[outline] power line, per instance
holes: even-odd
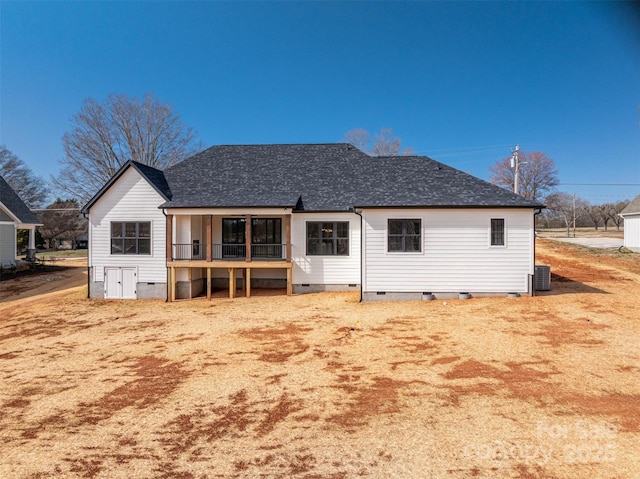
[[[439,149],[428,150],[434,152],[448,152],[455,151],[476,150],[474,151],[487,150],[496,149],[509,148],[509,151],[511,151],[512,145],[510,144],[503,145],[484,146],[464,147],[459,147]]]
[[[414,150],[414,153],[422,154],[426,154],[433,157],[437,156],[440,157],[445,157],[467,155],[485,153],[492,150],[496,151],[508,149],[509,154],[511,151],[512,145],[506,145],[482,146],[449,148],[421,150]]]
[[[640,186],[640,183],[558,183],[559,186]]]

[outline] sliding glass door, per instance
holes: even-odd
[[[283,257],[282,232],[282,222],[281,218],[252,218],[251,223],[251,258],[279,259]],[[222,218],[222,254],[223,258],[246,258],[246,218]]]

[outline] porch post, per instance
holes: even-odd
[[[36,260],[35,236],[35,226],[28,227],[28,247],[26,256],[26,260],[34,263]]]
[[[252,231],[252,215],[245,215],[245,234],[246,252],[245,257],[247,262],[251,262],[251,253]]]
[[[291,262],[291,216],[290,214],[285,216],[285,224],[286,246],[286,258],[285,258],[287,262]]]
[[[176,297],[176,268],[171,266],[170,271],[170,295],[169,302],[171,302],[175,301]]]
[[[172,261],[172,251],[173,229],[173,215],[167,215],[166,218],[166,259],[168,262]]]
[[[172,254],[173,222],[173,215],[166,215],[166,259],[167,263],[172,262]],[[172,265],[172,267],[168,268],[168,302],[172,302],[175,301],[175,269]]]
[[[231,300],[235,297],[236,283],[236,269],[234,268],[230,268],[228,269],[229,273],[229,296]]]
[[[212,250],[213,246],[212,241],[212,215],[207,215],[206,218],[206,261],[211,263],[212,259]],[[210,275],[210,269],[209,272]]]
[[[207,299],[210,300],[211,300],[211,293],[212,289],[211,280],[211,268],[208,267],[207,270]]]
[[[251,268],[246,268],[245,271],[246,271],[244,280],[246,289],[245,292],[247,298],[250,297],[251,291]]]
[[[288,268],[286,269],[287,273],[287,295],[290,296],[292,295],[292,268]]]
[[[28,229],[29,232],[28,237],[28,249],[33,250],[35,249],[35,226],[33,226]]]

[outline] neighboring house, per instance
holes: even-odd
[[[640,195],[639,195],[631,201],[619,215],[624,218],[624,246],[629,249],[636,252],[640,252]]]
[[[544,206],[431,159],[419,156],[371,157],[349,144],[215,146],[162,171],[131,161],[125,164],[82,210],[89,218],[90,297],[116,298],[191,298],[202,294],[210,297],[212,288],[227,287],[232,298],[240,285],[248,296],[252,287],[286,287],[288,294],[332,290],[360,290],[364,300],[420,298],[428,292],[442,299],[464,293],[480,295],[532,294],[534,267],[534,215]]]
[[[88,236],[86,235],[81,235],[75,239],[75,249],[87,249],[88,247]]]
[[[32,213],[26,205],[0,175],[0,266],[5,267],[15,266],[17,255],[17,229],[25,229],[29,230],[28,255],[34,257],[35,251],[35,228],[41,224],[37,217]]]

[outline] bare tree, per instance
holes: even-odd
[[[49,192],[46,182],[41,178],[35,175],[31,169],[16,155],[3,145],[0,145],[0,174],[28,207],[35,208],[42,206],[46,200]]]
[[[363,151],[367,151],[371,138],[368,132],[361,128],[355,128],[345,133],[344,137],[344,141],[350,144]]]
[[[608,231],[608,222],[609,222],[611,218],[610,211],[610,205],[605,203],[606,204],[598,205],[596,208],[604,227],[604,231]]]
[[[401,139],[393,135],[392,129],[382,128],[379,133],[373,135],[373,142],[369,133],[365,130],[360,128],[356,128],[345,133],[344,140],[365,152],[374,156],[396,156],[401,155],[406,156],[413,155],[412,147],[408,147],[401,153],[402,143]]]
[[[599,212],[599,206],[595,205],[587,205],[583,210],[582,216],[586,219],[588,219],[590,224],[593,225],[595,230],[597,231],[600,224],[601,218]]]
[[[149,93],[141,99],[120,95],[110,94],[104,103],[100,103],[94,99],[90,98],[84,101],[79,112],[71,118],[72,129],[63,135],[63,145],[66,157],[62,160],[63,169],[58,177],[54,179],[54,184],[62,191],[84,203],[93,196],[126,161],[133,160],[160,169],[167,167],[193,154],[201,148],[194,131],[183,124],[179,116],[169,104],[162,103]]]
[[[43,239],[48,241],[50,247],[57,248],[60,242],[66,240],[73,242],[81,235],[85,234],[87,230],[87,222],[81,214],[79,204],[75,199],[63,201],[59,198],[40,213],[40,219],[44,225],[38,229]]]
[[[534,152],[530,153],[518,151],[519,173],[519,193],[526,198],[537,200],[547,192],[551,190],[559,183],[558,172],[553,159],[541,152]],[[495,164],[489,167],[490,173],[490,181],[495,184],[503,187],[507,189],[513,190],[515,181],[515,169],[511,167],[511,156],[498,160]]]
[[[373,139],[372,152],[374,156],[397,156],[400,152],[402,145],[400,138],[394,136],[391,129],[382,128],[380,132],[374,135]],[[412,149],[409,147],[401,154],[407,156],[412,153]]]
[[[573,195],[561,192],[554,192],[546,197],[544,201],[550,213],[555,215],[561,219],[566,229],[567,238],[570,236],[570,230],[572,226],[575,226],[574,221],[577,221],[583,214],[587,206],[587,202]]]
[[[623,217],[619,216],[619,213],[629,204],[629,200],[626,200],[618,202],[609,204],[609,213],[611,221],[616,225],[617,232],[619,231],[621,226],[623,222]]]

